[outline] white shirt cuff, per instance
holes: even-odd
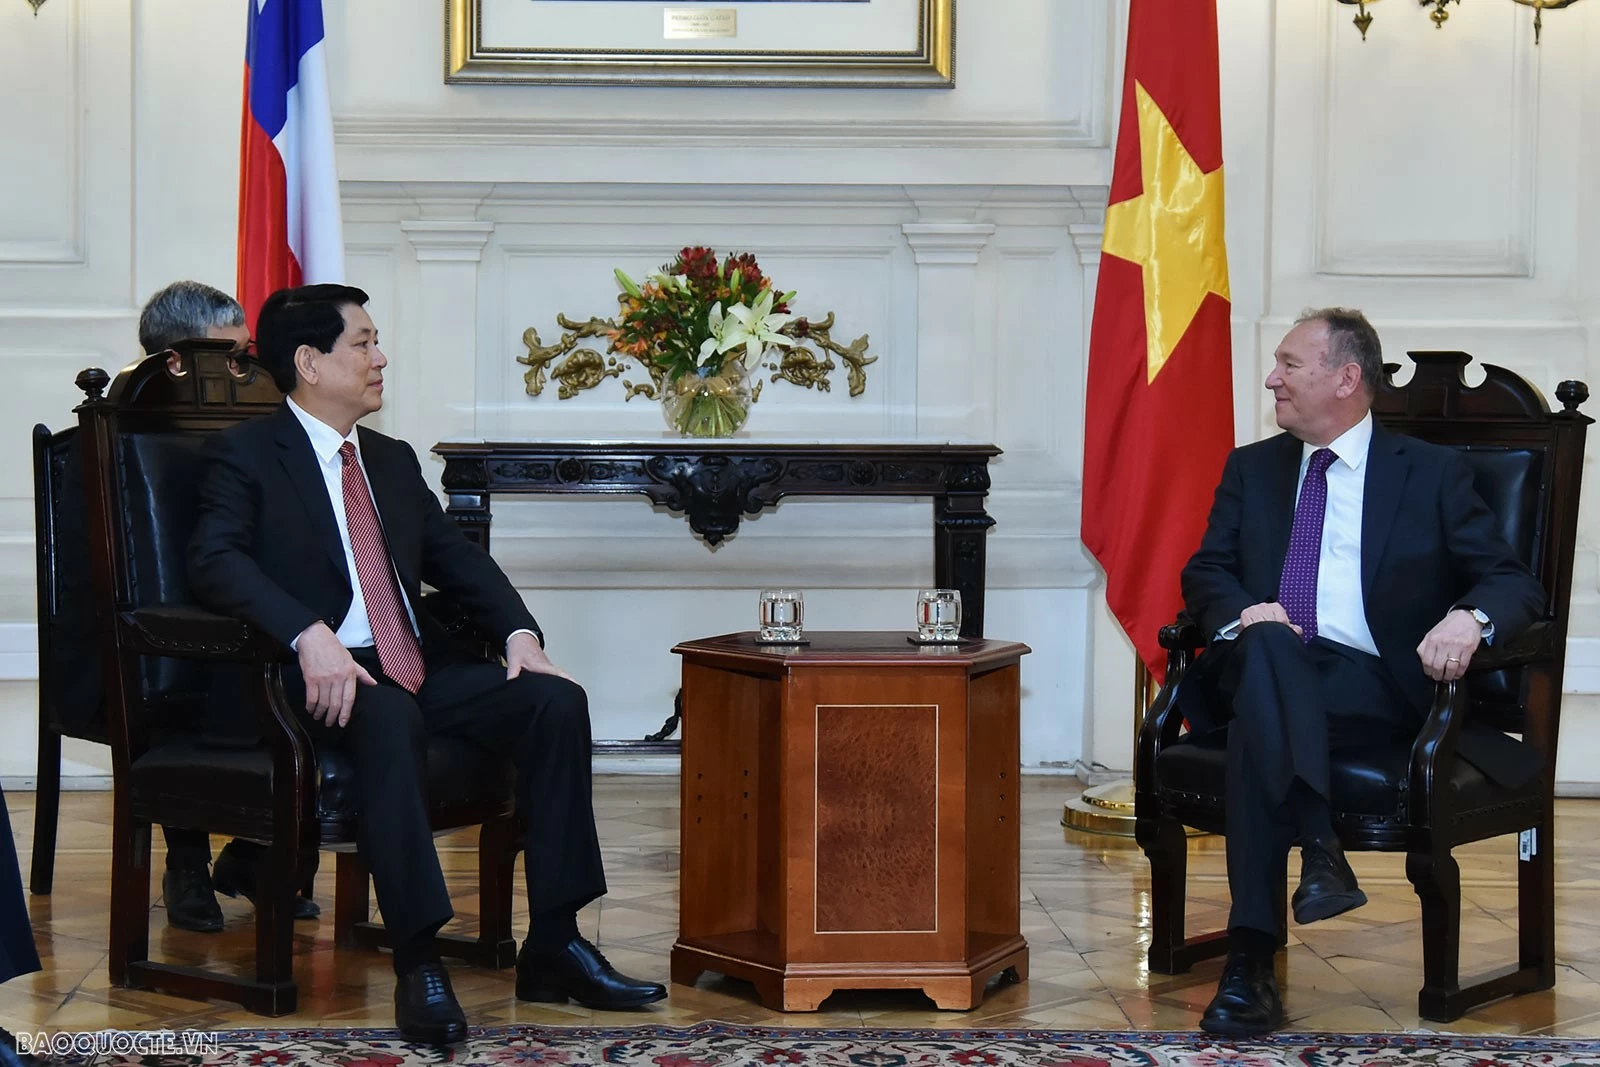
[[[1236,619],[1217,631],[1214,640],[1233,640],[1237,638],[1240,630],[1240,620]]]
[[[532,630],[525,628],[520,628],[512,632],[506,639],[506,652],[509,653],[509,646],[510,640],[519,634],[528,634],[535,637],[536,643],[538,640],[538,635]]]

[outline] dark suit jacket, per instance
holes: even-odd
[[[1457,605],[1483,610],[1494,624],[1496,643],[1513,639],[1541,615],[1545,601],[1542,587],[1498,534],[1495,518],[1473,488],[1471,467],[1460,452],[1387,431],[1375,421],[1366,470],[1362,520],[1361,579],[1366,618],[1379,654],[1397,687],[1420,716],[1431,703],[1435,684],[1426,677],[1415,649],[1429,630]],[[1287,433],[1233,450],[1227,460],[1202,543],[1182,573],[1185,604],[1208,638],[1237,618],[1245,607],[1276,598],[1293,518],[1303,442]],[[1463,736],[1461,752],[1487,773],[1511,778],[1522,777],[1527,768],[1519,755],[1476,729],[1472,739]],[[1193,702],[1202,694],[1180,692],[1180,701]],[[1516,745],[1508,737],[1494,734],[1505,745]]]
[[[325,482],[305,430],[285,403],[276,413],[229,428],[213,438],[200,491],[199,515],[190,546],[189,579],[194,596],[211,609],[246,620],[287,645],[318,619],[336,631],[350,607],[353,587]],[[451,595],[484,629],[503,640],[519,628],[543,635],[513,586],[487,553],[470,542],[447,516],[424,480],[414,451],[405,443],[360,426],[360,454],[399,581],[417,617],[425,660],[449,655],[449,638],[421,607],[422,582]]]
[[[13,977],[41,970],[24,897],[12,831],[3,796],[0,792],[0,984]]]

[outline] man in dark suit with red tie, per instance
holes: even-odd
[[[525,852],[531,929],[518,959],[517,996],[525,1000],[576,1000],[605,1010],[641,1006],[666,996],[664,986],[622,976],[577,932],[576,912],[606,891],[591,801],[589,710],[583,689],[545,655],[540,628],[501,569],[447,518],[407,444],[355,424],[381,407],[386,361],[360,289],[333,284],[278,291],[263,304],[256,328],[259,359],[289,398],[276,413],[229,429],[213,440],[191,552],[190,582],[202,603],[256,625],[294,651],[297,663],[284,669],[285,690],[311,716],[318,744],[342,744],[356,768],[362,806],[357,841],[395,945],[397,1024],[408,1037],[449,1042],[466,1036],[466,1021],[432,945],[434,934],[453,914],[429,828],[424,753],[428,735],[451,735],[512,755],[518,771],[518,804],[529,826]],[[418,606],[422,582],[453,596],[484,628],[503,638],[506,667],[456,658],[444,633]]]
[[[1281,1027],[1284,1015],[1272,965],[1283,931],[1278,917],[1292,844],[1301,846],[1301,877],[1291,903],[1296,923],[1319,921],[1367,902],[1334,832],[1329,801],[1329,756],[1343,745],[1386,737],[1415,738],[1438,682],[1461,678],[1481,641],[1514,639],[1543,609],[1543,590],[1496,531],[1494,517],[1473,488],[1471,469],[1460,452],[1385,431],[1370,411],[1382,370],[1381,348],[1374,328],[1359,311],[1332,308],[1307,312],[1281,342],[1265,386],[1273,392],[1280,435],[1233,451],[1228,458],[1201,545],[1181,574],[1186,608],[1213,641],[1178,691],[1179,708],[1195,734],[1227,730],[1226,847],[1231,898],[1230,951],[1218,990],[1200,1022],[1206,1031],[1237,1037]],[[1478,725],[1463,732],[1459,752],[1492,778],[1513,784],[1534,772],[1532,756],[1508,736]]]

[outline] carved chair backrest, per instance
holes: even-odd
[[[207,678],[196,664],[173,660],[142,661],[138,655],[125,652],[118,640],[117,614],[141,607],[191,603],[186,577],[189,538],[194,525],[205,442],[215,432],[246,419],[272,412],[283,399],[268,375],[254,363],[236,359],[229,342],[196,340],[176,345],[178,370],[169,369],[169,353],[156,354],[123,369],[112,382],[99,368],[81,372],[77,382],[89,398],[77,408],[83,457],[94,626],[111,706],[113,749],[137,754],[147,746],[163,696],[204,691]]]
[[[1388,429],[1463,451],[1473,469],[1475,488],[1496,515],[1502,535],[1544,586],[1547,600],[1546,619],[1553,629],[1554,648],[1564,651],[1586,430],[1592,420],[1576,410],[1589,394],[1582,382],[1562,382],[1556,390],[1563,409],[1553,412],[1539,391],[1521,376],[1498,366],[1484,365],[1484,381],[1468,387],[1462,375],[1471,357],[1464,352],[1409,352],[1417,369],[1403,387],[1392,382],[1397,365],[1389,364],[1375,400],[1374,414]],[[1553,687],[1552,699],[1529,701],[1530,669],[1519,669],[1475,677],[1471,692],[1472,711],[1503,729],[1524,734],[1553,760],[1556,719],[1559,714],[1562,656],[1559,650],[1551,663],[1541,665],[1544,687]]]
[[[44,425],[35,425],[32,436],[35,503],[36,590],[40,705],[45,720],[40,726],[63,735],[107,743],[107,726],[97,658],[83,649],[83,635],[89,631],[92,610],[81,459],[76,425],[53,433]]]

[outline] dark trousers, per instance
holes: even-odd
[[[209,835],[206,831],[162,826],[167,852],[166,862],[169,868],[203,870],[209,865],[211,858]]]
[[[591,780],[591,734],[586,693],[579,685],[557,676],[525,672],[507,682],[503,666],[457,660],[429,664],[426,681],[415,696],[383,676],[373,649],[354,649],[353,656],[380,684],[359,687],[349,725],[343,728],[310,724],[316,745],[341,744],[355,766],[362,813],[358,827],[358,850],[372,875],[379,908],[397,944],[442,925],[454,915],[431,834],[427,794],[426,752],[429,736],[456,737],[512,758],[517,772],[517,804],[527,826],[525,861],[529,907],[533,916],[576,911],[606,891],[593,810]],[[297,670],[288,669],[284,678],[288,698],[304,708],[304,684]]]
[[[1421,724],[1420,715],[1406,700],[1379,658],[1320,637],[1305,644],[1286,624],[1262,623],[1245,628],[1234,641],[1214,643],[1200,661],[1212,660],[1204,674],[1212,689],[1208,715],[1191,715],[1191,731],[1226,730],[1226,851],[1231,900],[1230,927],[1247,927],[1277,935],[1282,934],[1287,858],[1297,834],[1290,789],[1297,779],[1318,796],[1328,801],[1330,755],[1346,748],[1365,748],[1415,736]]]

